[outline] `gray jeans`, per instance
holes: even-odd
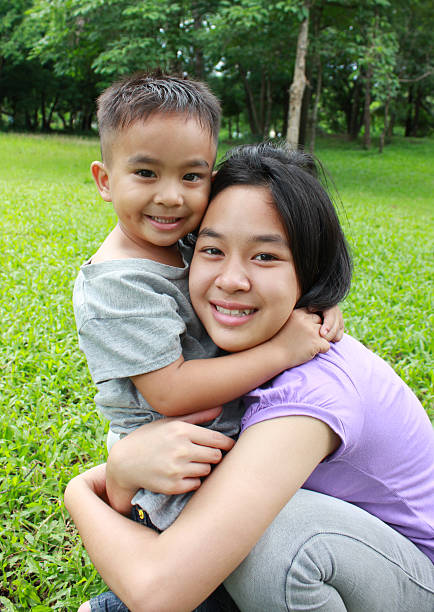
[[[412,542],[375,517],[353,505],[322,494],[300,490],[284,508],[243,563],[225,580],[225,586],[242,612],[278,612],[282,611],[337,612],[434,612],[434,564]]]

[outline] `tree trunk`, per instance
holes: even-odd
[[[281,132],[282,136],[286,135],[288,127],[289,103],[289,90],[285,87],[283,94],[284,99],[283,100],[283,113],[282,128]]]
[[[251,133],[256,136],[260,135],[261,133],[256,110],[254,99],[246,73],[240,64],[239,67],[239,71],[242,78],[246,96],[248,115]]]
[[[393,135],[393,130],[395,122],[396,116],[395,112],[393,109],[390,115],[390,119],[388,127],[387,136],[386,134],[387,141],[391,142],[389,141],[392,139]]]
[[[412,128],[412,121],[413,99],[413,85],[410,85],[409,87],[407,103],[408,107],[406,119],[405,130],[405,137],[407,137],[411,136]]]
[[[47,121],[47,129],[50,130],[51,128],[51,124],[55,108],[58,102],[58,95],[56,95],[55,99],[50,109]]]
[[[370,134],[371,122],[370,108],[371,100],[371,83],[373,70],[371,65],[368,64],[365,79],[365,90],[364,113],[364,134],[363,145],[366,150],[370,149],[371,145],[371,132]]]
[[[267,72],[266,79],[266,104],[264,124],[264,138],[268,138],[269,136],[271,120],[272,100],[271,84],[269,76]]]
[[[42,92],[41,97],[41,104],[40,111],[41,109],[42,126],[41,124],[42,131],[47,131],[46,109],[46,103],[45,96],[44,92]]]
[[[299,141],[299,133],[301,109],[304,91],[307,82],[305,72],[305,67],[308,44],[309,12],[310,2],[305,1],[304,6],[308,11],[307,16],[301,23],[298,37],[296,55],[294,74],[293,80],[289,90],[290,101],[289,104],[288,129],[287,130],[286,139],[289,145],[296,148]]]
[[[317,72],[317,80],[315,96],[313,109],[312,116],[311,131],[310,138],[310,152],[314,154],[315,146],[316,134],[316,130],[318,118],[318,111],[322,88],[322,65],[319,53],[316,58]]]
[[[414,113],[412,131],[411,135],[416,137],[419,129],[420,111],[422,103],[422,93],[420,85],[418,85],[416,93],[416,97],[414,101]]]
[[[303,149],[306,144],[309,124],[309,110],[311,102],[312,95],[311,88],[308,84],[305,88],[302,103],[300,116],[299,139],[299,144]]]
[[[263,68],[261,71],[261,83],[259,103],[259,125],[261,132],[260,132],[263,138],[265,137],[264,133],[265,117],[265,107],[266,85],[266,76],[265,71]]]
[[[205,76],[204,57],[203,50],[196,44],[194,44],[194,70],[196,78],[200,80],[205,80]],[[203,16],[199,2],[193,2],[192,5],[193,23],[193,27],[195,32],[199,32],[202,28],[202,24]]]
[[[228,129],[228,140],[232,141],[232,120],[230,116],[229,116],[227,121]]]
[[[388,97],[385,104],[384,113],[384,127],[382,132],[380,136],[379,152],[382,153],[387,135],[388,134],[389,124],[389,113],[390,97]]]
[[[64,115],[58,111],[57,114],[61,120],[61,121],[63,125],[63,130],[66,131],[68,130],[68,128],[66,120]]]
[[[360,114],[359,110],[360,106],[360,79],[357,79],[354,84],[352,105],[351,106],[351,112],[349,130],[349,136],[350,140],[354,140],[357,138],[359,130],[360,118],[359,120]]]

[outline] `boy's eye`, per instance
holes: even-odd
[[[136,172],[136,174],[144,178],[155,178],[156,175],[154,171],[147,169],[141,169]]]
[[[255,260],[264,262],[277,261],[278,259],[277,257],[269,253],[260,253],[254,257]]]
[[[185,180],[189,182],[195,182],[199,180],[201,178],[199,174],[195,173],[188,173],[183,176],[183,180]]]

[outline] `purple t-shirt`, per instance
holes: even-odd
[[[319,492],[353,503],[384,521],[411,540],[434,562],[434,432],[426,413],[415,395],[386,363],[350,336],[346,335],[341,341],[332,345],[328,353],[316,356],[312,361],[287,371],[245,396],[244,401],[247,409],[242,420],[242,430],[258,422],[279,417],[295,415],[308,415],[324,422],[342,439],[339,448],[316,468],[304,484],[303,488]]]

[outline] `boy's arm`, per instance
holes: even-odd
[[[203,478],[211,472],[211,467],[221,461],[224,452],[229,451],[235,443],[233,439],[219,432],[198,425],[214,419],[221,413],[221,408],[213,408],[176,419],[164,418],[145,424],[114,444],[107,459],[106,480],[107,495],[111,506],[120,513],[128,515],[131,511],[131,500],[138,489],[143,488],[168,495],[173,495],[196,490],[201,486]]]
[[[323,311],[323,323],[320,329],[320,335],[330,342],[337,342],[342,339],[344,332],[344,322],[342,313],[339,306],[334,306]]]
[[[174,362],[167,366],[149,373],[131,377],[137,388],[155,410],[166,416],[176,416],[217,406],[230,401],[252,390],[288,368],[299,365],[311,359],[317,354],[329,350],[329,344],[319,333],[321,322],[320,316],[301,310],[294,310],[284,327],[270,340],[251,349],[217,358],[185,361],[182,356]]]

